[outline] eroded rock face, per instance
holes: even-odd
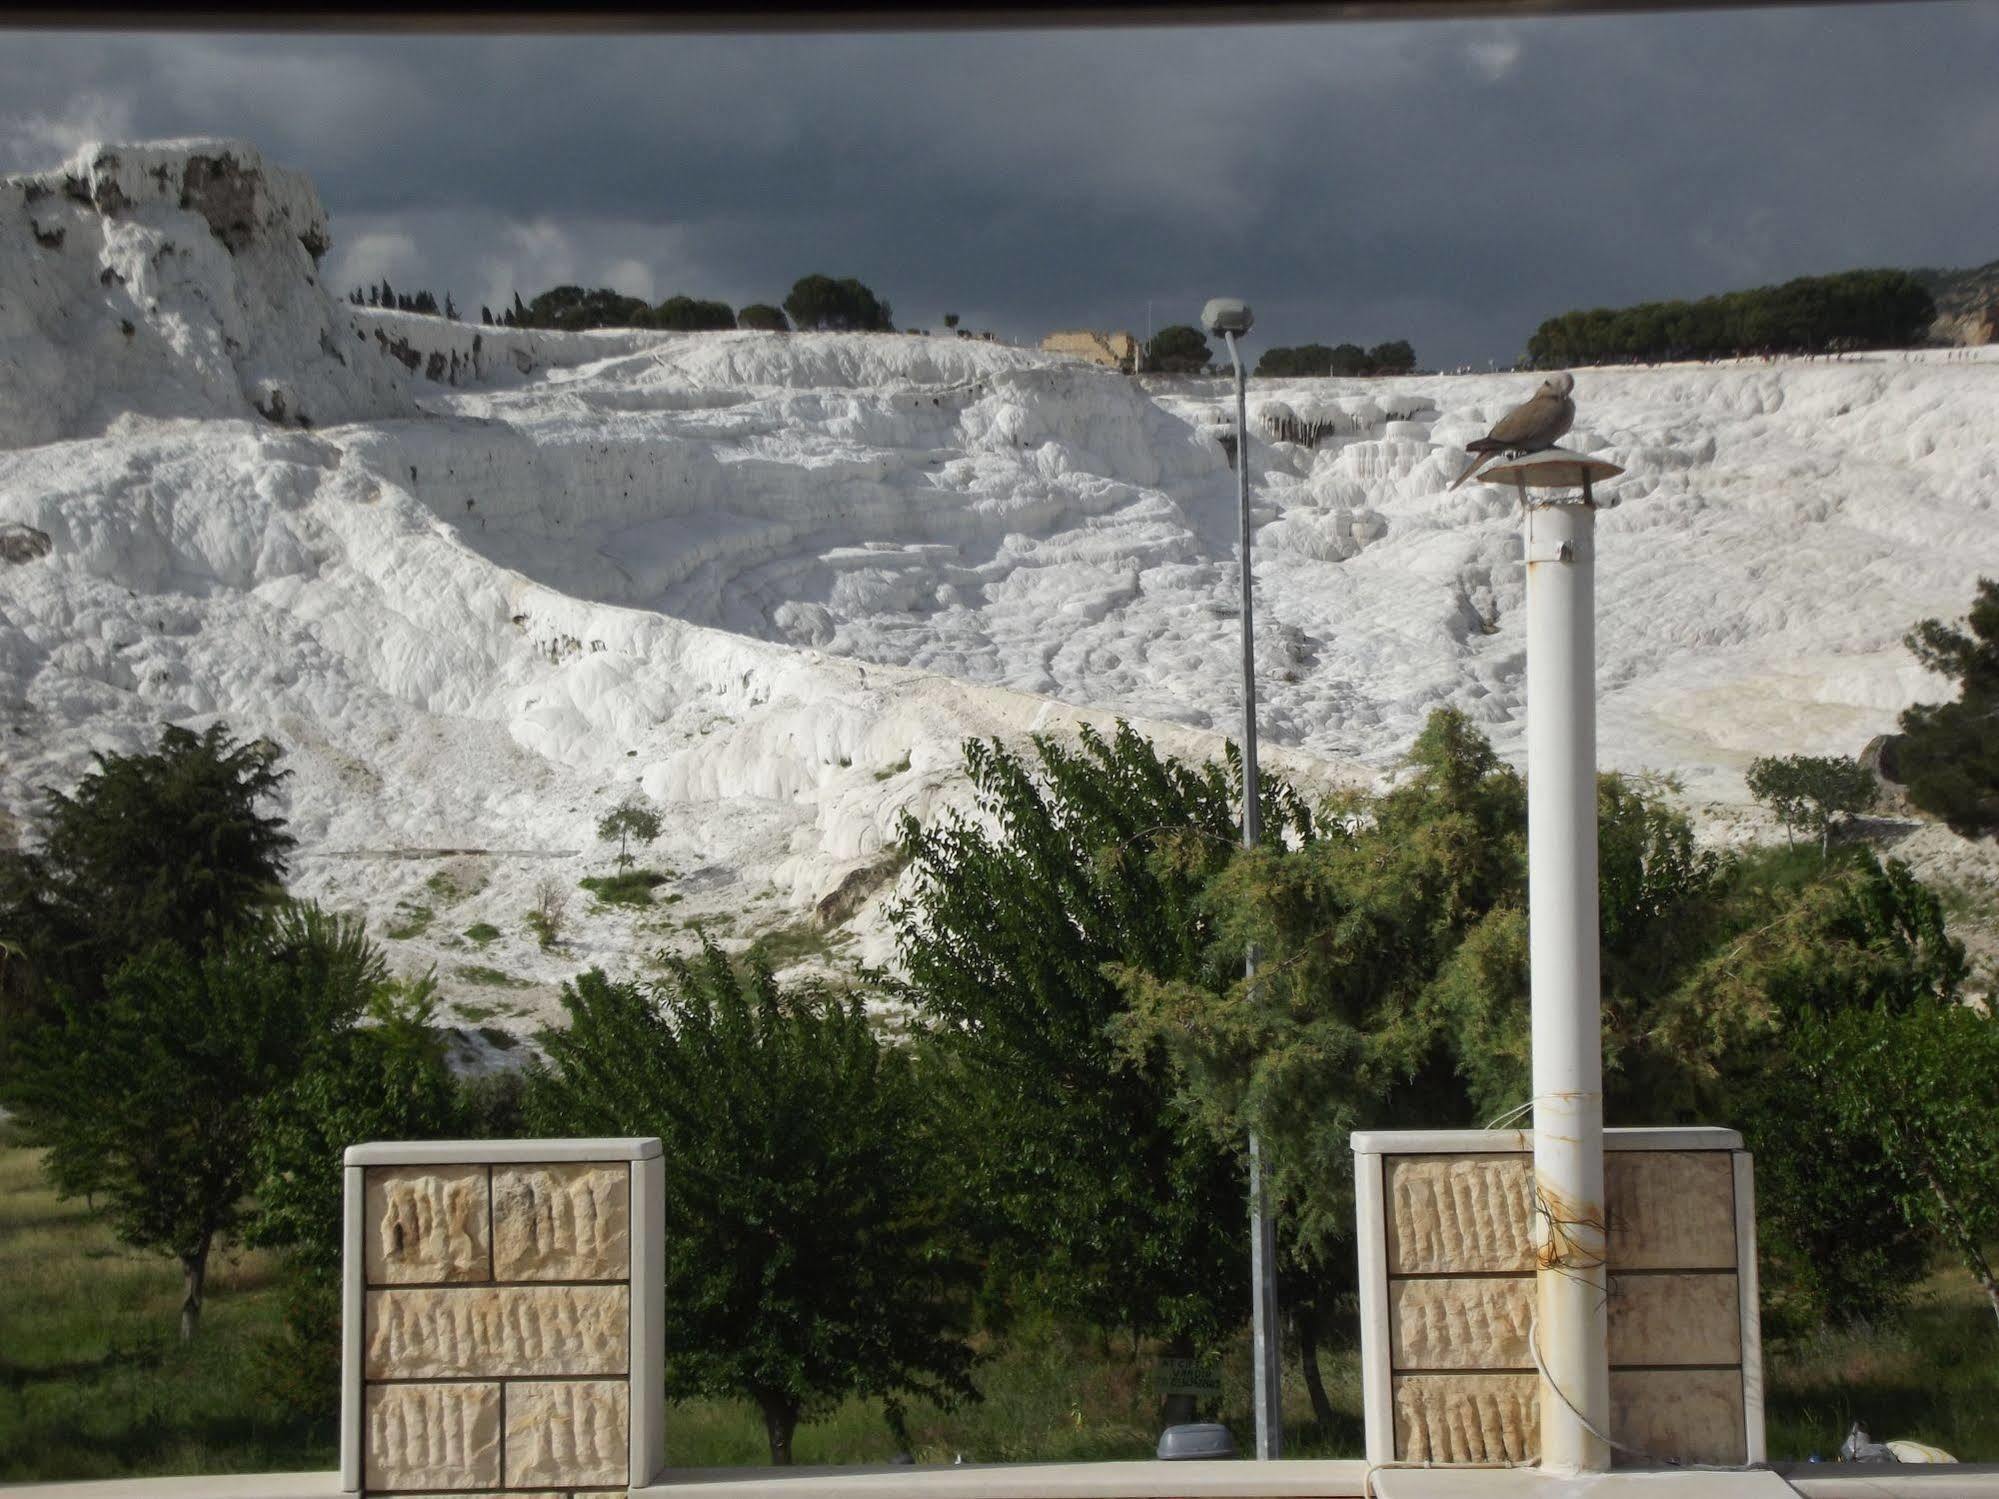
[[[363,1235],[367,1278],[370,1284],[473,1282],[491,1279],[487,1167],[415,1168],[370,1169],[365,1190],[366,1227]]]
[[[10,564],[24,564],[48,555],[53,545],[49,533],[25,524],[0,524],[0,560]]]
[[[509,1386],[506,1411],[506,1483],[513,1487],[538,1483],[571,1485],[622,1484],[628,1480],[628,1391],[623,1381],[567,1381],[552,1383],[519,1383]]]
[[[419,1289],[370,1291],[367,1298],[365,1377],[419,1379],[465,1375],[558,1376],[625,1373],[629,1362],[630,1295],[625,1285]]]
[[[369,1489],[435,1489],[502,1485],[500,1439],[501,1408],[500,1387],[492,1382],[372,1385],[366,1394],[364,1482]]]
[[[589,1281],[623,1279],[629,1275],[630,1175],[624,1165],[578,1165],[570,1166],[504,1166],[493,1169],[495,1278],[504,1281],[531,1280]]]

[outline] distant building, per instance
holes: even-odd
[[[1043,351],[1075,355],[1107,368],[1115,369],[1128,374],[1135,371],[1141,356],[1140,343],[1127,331],[1106,333],[1089,330],[1069,330],[1052,333],[1043,339],[1040,346]]]

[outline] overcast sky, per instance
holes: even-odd
[[[0,33],[0,171],[53,166],[83,140],[238,135],[314,178],[333,218],[329,281],[449,290],[469,310],[570,280],[656,299],[672,294],[776,303],[800,274],[857,275],[892,301],[899,325],[940,327],[944,312],[1018,340],[1061,327],[1131,328],[1190,320],[1209,295],[1244,295],[1259,314],[1251,345],[1411,338],[1426,366],[1513,359],[1540,318],[1569,307],[1711,292],[1857,265],[1977,265],[1999,254],[1999,6],[1953,2],[1522,21],[853,36],[388,38]]]

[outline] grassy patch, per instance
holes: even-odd
[[[899,761],[875,773],[873,778],[877,781],[884,781],[906,772],[910,769],[911,763],[909,755],[906,751]]]
[[[256,1385],[254,1349],[278,1325],[280,1308],[270,1257],[225,1246],[214,1261],[200,1335],[191,1349],[180,1346],[176,1329],[181,1277],[170,1260],[120,1246],[81,1201],[59,1202],[40,1177],[39,1153],[0,1142],[0,1483],[141,1475],[330,1469],[336,1462],[337,1422],[291,1422],[262,1405]]]
[[[491,987],[519,989],[532,987],[531,982],[491,967],[478,965],[461,965],[453,969],[454,975],[468,983]]]
[[[481,1026],[478,1033],[488,1044],[501,1051],[508,1051],[516,1048],[519,1044],[519,1038],[512,1033],[496,1027]]]
[[[849,934],[828,932],[812,920],[804,920],[760,934],[751,943],[747,956],[761,959],[777,971],[808,960],[826,960],[833,957],[838,946],[850,939]]]
[[[634,869],[603,877],[584,877],[579,883],[581,888],[591,893],[598,902],[611,905],[648,906],[654,904],[653,891],[670,877],[659,871]]]
[[[394,916],[385,929],[385,935],[392,940],[409,940],[423,934],[435,917],[431,907],[418,905],[405,901],[398,901]]]
[[[500,937],[500,930],[488,923],[482,921],[474,924],[466,929],[463,935],[468,939],[481,948]]]
[[[450,872],[443,870],[439,870],[428,877],[424,887],[437,899],[448,904],[462,898],[466,892]]]

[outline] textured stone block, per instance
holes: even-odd
[[[495,1277],[501,1280],[611,1280],[629,1277],[630,1172],[625,1164],[533,1165],[495,1167],[493,1185],[494,1199]]]
[[[368,1293],[365,1372],[367,1378],[430,1378],[463,1375],[555,1375],[624,1374],[628,1365],[630,1294],[624,1285],[390,1289]]]
[[[1735,1365],[1741,1361],[1741,1323],[1737,1277],[1733,1274],[1661,1274],[1653,1275],[1613,1275],[1610,1281],[1609,1352],[1612,1365]]]
[[[1612,1152],[1605,1157],[1610,1266],[1614,1269],[1732,1269],[1736,1262],[1732,1155],[1728,1151],[1697,1152]]]
[[[487,1168],[477,1167],[370,1168],[366,1173],[363,1240],[367,1281],[372,1284],[429,1283],[483,1281],[490,1277]]]
[[[1738,1370],[1613,1370],[1610,1377],[1611,1432],[1619,1442],[1643,1454],[1684,1463],[1740,1464],[1747,1460],[1742,1381]],[[1641,1459],[1622,1453],[1619,1460],[1636,1463]]]
[[[1456,1273],[1467,1274],[1533,1270],[1534,1264],[1531,1242],[1530,1157],[1520,1153],[1437,1157],[1390,1157],[1385,1163],[1387,1211],[1388,1270],[1390,1274]]]
[[[1391,1356],[1395,1370],[1526,1369],[1533,1367],[1527,1339],[1535,1302],[1535,1282],[1529,1277],[1400,1280],[1389,1284]]]
[[[628,1389],[623,1382],[571,1381],[543,1383],[525,1382],[508,1385],[506,1411],[506,1484],[511,1487],[534,1485],[586,1486],[624,1484],[628,1477]]]
[[[500,1390],[497,1384],[371,1385],[366,1393],[364,1483],[369,1490],[474,1490],[499,1487],[503,1483],[500,1455]]]
[[[1525,1461],[1538,1455],[1538,1376],[1531,1374],[1417,1374],[1394,1380],[1395,1456],[1402,1461],[1443,1463]]]

